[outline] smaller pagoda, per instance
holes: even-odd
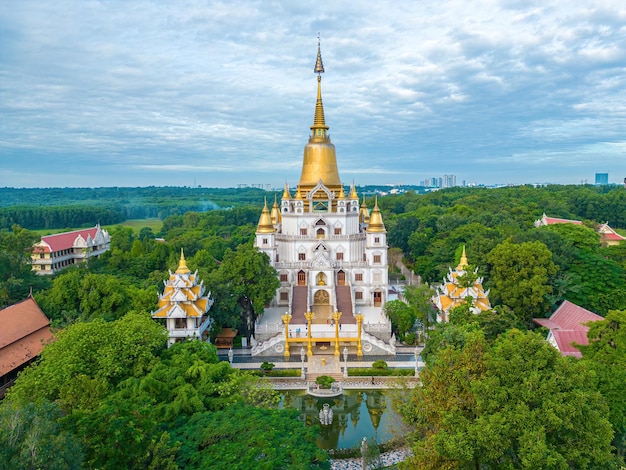
[[[177,342],[181,342],[189,338],[209,341],[209,328],[212,322],[212,318],[208,316],[208,312],[213,303],[209,293],[204,296],[205,288],[202,280],[198,285],[197,270],[193,275],[187,266],[182,248],[178,269],[173,273],[169,270],[169,279],[163,282],[165,286],[163,294],[159,295],[158,310],[151,313],[153,319],[164,319],[166,328],[168,332],[168,347]]]
[[[475,314],[491,309],[490,303],[488,297],[490,291],[484,291],[482,284],[483,278],[476,276],[478,268],[471,272],[467,270],[469,266],[464,246],[460,261],[455,270],[450,269],[442,284],[436,287],[436,295],[431,298],[438,310],[437,317],[438,322],[449,322],[449,312],[454,308],[466,302],[471,301],[470,311]]]

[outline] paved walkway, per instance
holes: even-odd
[[[375,465],[382,464],[383,467],[387,467],[396,464],[405,460],[408,456],[412,455],[409,449],[405,448],[401,448],[381,454],[379,461],[375,463]],[[331,460],[331,470],[362,470],[362,460],[357,458],[349,459]],[[379,468],[379,466],[375,466],[375,468]]]

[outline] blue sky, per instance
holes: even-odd
[[[620,0],[581,0],[574,2],[550,0],[288,1],[5,0],[0,11],[0,187],[193,185],[223,187],[247,184],[295,185],[299,179],[303,151],[313,119],[317,78],[313,72],[319,31],[325,68],[322,84],[326,120],[336,147],[341,179],[347,184],[417,184],[425,178],[453,174],[460,180],[478,183],[593,182],[595,172],[608,172],[610,182],[621,182],[626,175],[626,4]]]

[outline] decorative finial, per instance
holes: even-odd
[[[324,73],[324,68],[321,55],[321,45],[320,36],[318,32],[318,50],[316,63],[315,67],[314,72],[315,73],[319,74]]]

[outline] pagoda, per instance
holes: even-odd
[[[325,118],[321,87],[321,75],[324,71],[319,41],[314,71],[317,75],[317,94],[313,121],[308,141],[304,147],[301,175],[295,190],[285,185],[280,203],[275,200],[271,210],[265,202],[256,231],[255,246],[269,257],[270,263],[278,272],[280,286],[272,303],[265,311],[261,326],[267,327],[256,332],[269,333],[261,339],[271,339],[269,325],[289,322],[286,337],[302,335],[311,323],[317,330],[328,325],[329,331],[319,332],[330,339],[339,335],[330,327],[340,325],[342,336],[355,338],[362,325],[373,323],[379,324],[378,339],[386,343],[387,350],[382,352],[376,341],[366,341],[359,347],[356,342],[344,341],[342,345],[357,347],[357,353],[372,351],[389,354],[393,349],[388,343],[391,338],[391,329],[382,309],[387,299],[388,285],[386,229],[377,201],[370,213],[364,202],[360,203],[354,182],[347,188],[340,180],[335,147],[331,140]],[[338,355],[338,341],[312,341],[318,353],[323,353],[325,346]],[[291,344],[275,344],[274,354],[284,347],[287,355]],[[301,344],[293,344],[297,351]]]
[[[477,267],[473,272],[468,271],[469,264],[466,255],[465,247],[464,246],[460,261],[454,271],[449,267],[449,272],[444,279],[442,284],[436,287],[436,295],[431,298],[438,310],[437,317],[438,322],[449,322],[449,312],[454,308],[466,302],[470,301],[470,311],[475,314],[491,309],[488,296],[490,291],[484,291],[482,284],[483,278],[476,276],[478,269]]]
[[[192,274],[187,265],[182,248],[179,265],[175,272],[169,271],[169,279],[164,282],[164,292],[159,296],[158,309],[151,313],[153,319],[165,319],[165,325],[168,332],[168,347],[177,342],[182,342],[188,338],[199,339],[203,341],[209,341],[208,330],[212,322],[212,318],[208,316],[208,312],[213,302],[209,293],[205,295],[205,288],[202,280],[198,285],[197,271]]]

